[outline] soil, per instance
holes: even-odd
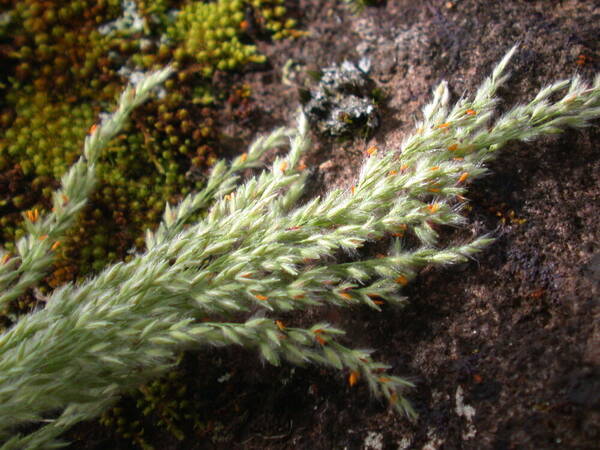
[[[267,366],[253,353],[238,349],[210,349],[187,355],[183,363],[188,395],[202,426],[187,430],[181,442],[163,429],[147,430],[144,438],[158,449],[585,449],[600,448],[600,223],[597,219],[600,202],[600,128],[594,127],[528,143],[513,143],[490,165],[491,175],[470,185],[469,232],[491,233],[497,241],[472,262],[448,269],[425,269],[406,291],[411,301],[404,309],[385,308],[383,314],[363,308],[344,311],[321,309],[295,319],[309,324],[323,319],[348,330],[347,343],[358,347],[378,349],[375,357],[392,365],[392,372],[415,380],[417,387],[407,394],[420,416],[411,422],[370,397],[366,386],[349,387],[343,375],[316,367]],[[354,16],[340,1],[299,0],[288,4],[308,35],[294,41],[264,42],[260,49],[270,60],[268,69],[237,75],[252,87],[253,108],[247,120],[230,124],[221,131],[247,144],[256,134],[290,122],[299,104],[299,89],[308,80],[307,73],[335,63],[369,57],[373,65],[371,76],[386,95],[380,114],[381,125],[372,137],[341,141],[314,136],[315,143],[304,161],[314,169],[311,190],[317,194],[335,186],[350,186],[368,146],[398,150],[437,83],[447,80],[455,98],[472,93],[511,46],[519,42],[519,50],[510,65],[512,77],[501,93],[500,111],[531,98],[541,86],[577,73],[589,81],[600,71],[600,4],[590,0],[548,1],[390,0]],[[67,436],[73,449],[134,448],[132,443],[95,423],[80,425]],[[283,83],[284,67],[291,59],[296,69]],[[448,229],[448,239],[460,239],[460,234]]]

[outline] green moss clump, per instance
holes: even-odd
[[[355,14],[361,13],[368,6],[376,6],[382,3],[382,0],[341,0],[347,4],[351,11]]]
[[[159,146],[163,150],[158,157],[158,170],[149,154],[153,147],[147,146],[143,135],[134,124],[128,124],[128,135],[120,135],[110,144],[97,168],[99,190],[93,194],[91,205],[61,245],[56,270],[49,280],[49,286],[55,287],[78,273],[83,274],[102,267],[111,260],[125,257],[128,249],[144,229],[156,223],[164,207],[164,201],[189,190],[176,157],[171,151],[173,141],[157,136],[155,147]],[[50,204],[50,193],[60,177],[79,156],[83,139],[98,113],[98,108],[86,103],[54,102],[46,92],[35,92],[29,85],[18,97],[14,91],[7,96],[7,100],[14,101],[15,119],[0,143],[0,156],[9,166],[16,160],[22,173],[38,192],[39,198],[32,206],[41,210]],[[12,244],[21,229],[17,223],[5,223],[2,229],[2,240]],[[5,199],[4,207],[19,210],[23,207],[23,196],[16,195]],[[178,148],[187,154],[187,148],[183,139]],[[185,119],[184,109],[180,109],[179,117]],[[191,132],[192,127],[183,120]]]
[[[116,137],[103,152],[97,166],[98,186],[75,225],[54,250],[56,257],[52,272],[40,286],[39,294],[43,295],[65,282],[77,280],[104,267],[107,263],[130,258],[132,250],[144,247],[144,231],[158,224],[166,201],[173,203],[202,184],[205,171],[217,158],[222,138],[219,133],[218,110],[227,108],[230,120],[245,119],[251,111],[249,87],[229,85],[225,80],[218,87],[211,84],[209,76],[216,71],[240,70],[249,64],[260,64],[266,60],[252,43],[258,38],[278,39],[294,35],[295,22],[289,18],[282,0],[218,0],[210,2],[193,0],[0,0],[0,41],[5,51],[0,52],[0,102],[0,241],[8,251],[13,250],[15,240],[24,234],[22,211],[36,208],[40,214],[52,207],[50,195],[69,166],[80,156],[85,136],[100,114],[110,106],[132,72],[162,66],[175,60],[178,66],[178,78],[166,81],[164,98],[146,103],[134,113],[123,134]],[[169,388],[156,403],[152,384],[133,411],[152,410],[148,417],[178,435],[176,415],[185,420],[187,406]],[[9,327],[14,313],[23,313],[39,303],[38,294],[28,293],[0,313],[0,327]],[[128,421],[122,414],[114,422],[124,435],[144,448],[142,422]],[[116,23],[130,23],[137,12],[144,18],[144,25],[122,29]]]
[[[106,75],[111,61],[106,57],[110,44],[110,38],[99,33],[97,29],[99,24],[116,18],[121,12],[121,0],[107,0],[93,1],[89,0],[55,1],[23,0],[16,3],[11,13],[11,20],[6,26],[6,33],[12,37],[10,45],[13,49],[9,56],[16,62],[14,75],[21,83],[32,83],[37,91],[50,90],[54,92],[58,90],[68,91],[74,94],[74,87],[82,87],[81,95],[98,98],[100,91],[98,83],[90,83],[101,74]],[[105,98],[111,101],[116,89]],[[81,83],[85,79],[89,83]]]
[[[241,0],[220,0],[213,3],[190,2],[179,13],[173,26],[167,29],[167,35],[175,41],[180,43],[174,54],[177,61],[192,59],[203,66],[203,74],[210,77],[215,69],[224,70],[232,70],[251,62],[260,63],[265,61],[265,57],[258,54],[255,46],[241,43],[239,39],[245,15],[244,11],[245,3]]]
[[[190,59],[201,66],[204,76],[211,76],[215,70],[234,70],[250,63],[264,63],[267,59],[257,52],[256,46],[243,42],[243,39],[254,23],[258,24],[260,29],[267,30],[276,39],[291,36],[296,21],[286,18],[286,9],[283,5],[283,0],[219,0],[211,3],[197,2],[187,3],[179,13],[172,25],[167,28],[167,36],[179,43],[174,53],[175,60],[182,62]],[[249,16],[246,11],[253,11]]]
[[[145,427],[151,423],[165,430],[179,441],[183,441],[186,437],[186,432],[202,428],[199,415],[188,391],[188,382],[185,378],[185,372],[178,368],[164,377],[153,381],[140,387],[136,393],[129,397],[122,400],[114,407],[104,413],[100,420],[101,424],[115,430],[117,434],[134,442],[142,449],[148,450],[153,448],[144,437],[147,433]]]
[[[80,155],[82,142],[87,130],[92,124],[99,111],[88,103],[71,104],[67,101],[54,101],[48,93],[34,90],[33,85],[23,87],[21,91],[12,90],[5,99],[13,106],[15,119],[4,135],[5,139],[0,145],[0,154],[6,158],[18,160],[24,175],[33,177],[33,185],[48,183],[48,177],[59,178]]]
[[[177,7],[178,1],[170,0],[135,0],[136,5],[141,14],[145,17],[151,19],[154,23],[164,24],[168,19],[168,11]]]

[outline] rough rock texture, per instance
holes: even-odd
[[[493,174],[471,186],[470,231],[494,233],[498,240],[473,263],[447,270],[425,270],[408,290],[412,303],[402,310],[386,309],[383,314],[364,309],[348,311],[320,310],[298,319],[303,324],[322,318],[345,327],[352,345],[379,349],[377,357],[392,364],[395,373],[411,377],[419,386],[408,395],[421,415],[411,423],[370,398],[365,386],[349,387],[341,375],[316,368],[264,367],[252,353],[236,350],[209,350],[186,357],[190,389],[204,419],[203,427],[188,430],[185,441],[178,442],[158,429],[145,437],[158,448],[331,449],[593,449],[600,441],[600,223],[597,219],[600,202],[600,128],[593,128],[525,144],[510,144],[491,167]],[[248,141],[255,133],[289,121],[298,105],[298,86],[282,83],[282,69],[290,58],[299,70],[294,82],[303,87],[302,73],[349,59],[371,58],[372,76],[388,97],[380,113],[381,125],[370,141],[318,141],[305,161],[316,168],[312,189],[316,194],[332,186],[349,186],[367,147],[397,149],[439,80],[447,79],[456,98],[471,93],[513,43],[520,42],[520,50],[511,65],[513,76],[502,93],[502,109],[530,98],[542,85],[578,73],[590,80],[599,70],[600,6],[589,0],[550,1],[396,0],[353,17],[339,1],[301,0],[289,3],[310,35],[297,41],[263,45],[272,67],[268,70],[239,76],[252,85],[256,105],[252,123],[232,124],[226,132]],[[101,426],[87,424],[72,432],[73,448],[130,448],[130,442],[107,435]],[[448,230],[446,238],[460,240],[461,232]],[[225,374],[231,374],[225,382],[216,381]]]

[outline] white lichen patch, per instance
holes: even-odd
[[[444,444],[444,440],[438,436],[433,428],[430,428],[427,433],[427,436],[428,440],[422,448],[422,450],[439,450],[442,446]]]
[[[370,431],[367,435],[364,441],[363,446],[364,450],[381,450],[383,447],[383,435],[382,433]]]
[[[397,442],[398,446],[397,449],[400,450],[407,450],[412,447],[413,439],[413,435],[408,435],[410,436],[405,436]]]
[[[140,14],[137,9],[137,6],[135,2],[131,0],[124,0],[122,3],[123,15],[117,19],[100,26],[98,30],[102,35],[107,35],[116,31],[128,34],[133,34],[138,32],[142,32],[145,28],[145,19]]]
[[[455,395],[456,405],[455,410],[458,416],[465,418],[466,424],[465,430],[463,431],[462,436],[463,440],[468,440],[473,438],[476,436],[477,432],[473,423],[473,418],[476,412],[473,407],[464,403],[464,393],[462,388],[459,384]]]

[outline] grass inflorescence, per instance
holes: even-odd
[[[239,345],[254,350],[269,363],[318,364],[339,370],[342,383],[367,385],[375,396],[384,399],[401,414],[415,415],[405,392],[414,385],[407,379],[389,373],[387,365],[372,358],[370,350],[346,347],[343,330],[323,321],[304,327],[289,326],[279,315],[327,305],[342,307],[365,305],[379,311],[382,304],[400,305],[407,302],[402,290],[424,266],[449,266],[467,260],[492,242],[491,236],[475,236],[464,242],[442,245],[437,229],[439,225],[464,226],[467,219],[461,214],[469,183],[487,173],[486,164],[511,140],[530,140],[571,127],[581,129],[600,116],[600,75],[589,86],[576,77],[544,87],[530,102],[515,107],[494,120],[497,90],[506,80],[506,69],[514,48],[502,60],[473,96],[450,105],[447,84],[439,84],[414,131],[397,150],[370,150],[353,186],[300,203],[308,175],[299,158],[310,147],[309,125],[301,113],[294,128],[282,128],[256,140],[249,149],[229,162],[217,161],[203,187],[176,204],[167,204],[158,229],[146,232],[145,249],[79,283],[60,286],[47,297],[45,308],[23,316],[0,337],[0,436],[6,448],[34,448],[54,445],[61,434],[77,422],[99,416],[123,394],[172,369],[181,350],[208,346]],[[146,100],[151,90],[172,74],[169,69],[151,74],[121,95],[118,109],[86,134],[83,156],[63,175],[59,189],[52,193],[53,210],[47,214],[34,209],[23,213],[27,234],[16,242],[14,253],[0,253],[0,307],[37,285],[49,268],[61,237],[74,222],[96,185],[100,153],[121,130],[132,110]],[[270,168],[242,183],[239,172],[262,166],[261,159],[267,150],[289,145],[289,154],[275,159]],[[392,243],[387,255],[360,258],[358,251],[367,243],[388,237]],[[398,236],[410,234],[417,245],[406,247]],[[27,434],[18,433],[21,426],[34,424],[40,427]],[[354,255],[350,261],[335,262],[339,252]],[[144,400],[151,406],[155,395],[150,387]],[[240,320],[216,320],[215,317],[236,317]]]

